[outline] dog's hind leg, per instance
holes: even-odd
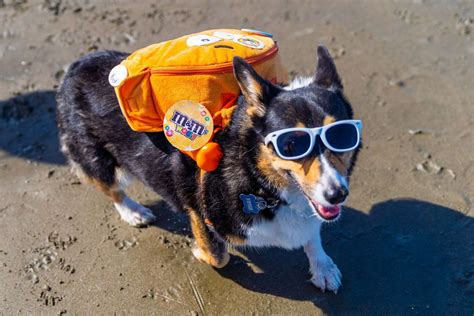
[[[229,261],[230,257],[227,251],[224,241],[214,232],[209,229],[196,211],[190,209],[188,212],[190,219],[192,231],[195,239],[195,244],[192,250],[193,255],[199,260],[217,268],[223,268]]]
[[[113,200],[115,208],[118,212],[123,220],[132,226],[143,226],[148,224],[154,221],[155,217],[150,209],[147,208],[129,198],[124,192],[118,183],[114,183],[114,185],[110,186],[105,185],[105,184],[94,179],[92,182],[104,192],[108,196]]]
[[[65,153],[69,156],[73,169],[82,181],[94,184],[112,200],[116,209],[120,215],[122,220],[133,226],[144,226],[154,221],[155,217],[151,210],[130,199],[124,192],[117,175],[117,165],[114,158],[105,149],[89,146],[85,146],[79,151],[66,151]]]

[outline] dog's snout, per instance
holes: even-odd
[[[323,193],[324,198],[330,203],[334,205],[337,204],[344,202],[347,197],[349,193],[347,188],[343,186],[339,186],[337,187],[332,187],[328,190]]]

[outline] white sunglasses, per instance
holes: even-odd
[[[273,132],[267,135],[264,140],[266,145],[272,143],[278,155],[282,158],[288,160],[294,160],[302,158],[310,154],[316,143],[316,136],[320,136],[322,143],[330,150],[334,152],[345,152],[353,150],[359,146],[361,137],[362,122],[359,120],[342,120],[321,127],[311,128],[287,128]]]

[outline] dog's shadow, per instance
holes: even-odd
[[[424,314],[468,314],[474,310],[474,220],[452,209],[422,201],[410,199],[388,200],[374,205],[368,215],[354,209],[346,208],[340,221],[334,224],[324,225],[323,239],[327,253],[333,258],[343,274],[343,285],[337,294],[321,292],[309,283],[308,262],[303,250],[287,251],[274,248],[241,251],[249,260],[234,255],[226,268],[215,270],[222,276],[232,280],[248,290],[296,300],[311,301],[326,313],[340,315],[405,314],[409,313]],[[190,234],[185,216],[162,211],[167,207],[163,201],[151,207],[162,216],[155,225],[176,233]]]
[[[192,237],[192,233],[190,227],[188,216],[183,212],[178,212],[173,209],[165,200],[159,200],[148,203],[144,203],[144,206],[152,210],[157,219],[149,226],[154,226],[163,229],[172,233],[181,235],[189,237]]]
[[[63,165],[66,163],[66,159],[59,149],[58,133],[57,129],[55,112],[56,110],[56,92],[51,90],[43,90],[20,94],[5,100],[0,100],[0,149],[11,155],[34,161],[51,164]]]

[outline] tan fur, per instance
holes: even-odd
[[[328,125],[335,122],[336,121],[334,117],[329,115],[324,118],[323,125]]]
[[[247,82],[248,81],[246,86],[240,85],[242,92],[246,99],[248,103],[247,114],[250,118],[254,116],[263,117],[266,111],[264,106],[261,102],[262,92],[262,88],[260,84],[253,78],[246,77]]]
[[[232,235],[227,235],[227,242],[234,245],[245,245],[246,241],[246,240],[238,236]]]
[[[268,180],[275,186],[279,188],[283,188],[288,186],[289,184],[288,180],[284,174],[283,170],[277,170],[273,164],[273,160],[276,156],[272,154],[269,148],[261,143],[260,148],[260,153],[257,159],[257,167]]]
[[[210,240],[210,237],[207,231],[207,228],[203,221],[195,211],[191,209],[188,209],[188,212],[190,219],[192,231],[195,239],[196,245],[198,249],[198,253],[194,252],[195,256],[198,254],[198,259],[212,266],[217,268],[221,268],[225,266],[228,262],[230,258],[228,252],[220,253],[214,253],[215,251]]]
[[[256,102],[252,101],[252,103],[249,103],[249,107],[248,107],[246,112],[249,118],[256,116],[259,117],[263,117],[265,114],[265,110],[264,106]]]
[[[74,174],[78,177],[81,182],[86,183],[93,184],[101,190],[105,194],[112,199],[114,203],[121,203],[126,194],[120,188],[119,184],[115,183],[114,185],[110,186],[94,178],[88,177],[77,164],[71,161],[71,168]]]
[[[289,182],[288,177],[284,174],[288,171],[290,171],[292,175],[296,177],[300,185],[308,190],[318,182],[321,175],[321,165],[317,157],[308,156],[303,159],[295,160],[285,160],[280,158],[275,154],[270,151],[270,149],[262,144],[260,150],[260,154],[257,160],[257,166],[262,173],[275,185],[280,188],[288,186]]]
[[[299,121],[296,125],[295,127],[300,128],[306,128],[306,125],[303,123]]]
[[[125,193],[121,190],[117,184],[115,184],[111,187],[101,182],[96,179],[91,178],[90,177],[89,182],[94,184],[95,185],[104,193],[112,199],[114,203],[120,203],[122,202],[124,197],[125,197]]]
[[[302,159],[296,161],[286,160],[280,159],[275,157],[273,161],[273,165],[277,168],[290,171],[293,176],[295,176],[297,181],[304,189],[309,191],[318,182],[321,175],[321,166],[320,162],[317,157],[308,156]]]

